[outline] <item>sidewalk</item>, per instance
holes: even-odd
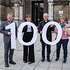
[[[51,46],[51,62],[47,62],[47,59],[45,59],[45,62],[41,62],[41,47],[39,35],[38,36],[37,40],[35,44],[34,51],[35,49],[35,63],[34,63],[30,65],[27,63],[23,63],[23,48],[21,44],[17,41],[17,48],[15,49],[14,56],[14,61],[18,64],[14,65],[11,65],[11,63],[9,68],[6,68],[4,65],[4,53],[3,40],[3,36],[0,32],[0,70],[70,70],[70,42],[68,45],[68,59],[67,63],[64,64],[63,61],[63,51],[61,47],[61,55],[59,61],[56,62],[55,60],[56,56],[56,45]],[[53,39],[55,37],[54,33],[53,35]]]

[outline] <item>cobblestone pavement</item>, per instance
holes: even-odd
[[[41,46],[39,34],[37,40],[35,43],[35,48],[34,46],[35,54],[35,63],[29,65],[28,63],[23,63],[23,47],[22,46],[18,41],[17,39],[17,48],[15,49],[14,56],[14,61],[18,64],[14,65],[11,65],[11,63],[9,68],[6,68],[4,65],[4,49],[3,45],[4,47],[3,42],[3,37],[2,39],[3,35],[1,33],[0,36],[0,70],[70,70],[70,42],[68,45],[68,56],[67,63],[64,64],[63,61],[63,49],[61,48],[60,58],[59,61],[56,62],[55,60],[56,56],[56,45],[51,46],[51,62],[47,62],[46,58],[45,61],[46,62],[41,62]],[[55,37],[55,34],[53,34],[53,41]],[[48,56],[46,54],[44,55]],[[44,51],[46,52],[46,50]]]

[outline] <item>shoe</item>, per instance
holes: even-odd
[[[58,61],[59,59],[60,58],[56,58],[55,61]]]
[[[15,65],[16,63],[12,60],[13,61],[9,61],[9,63]]]
[[[63,63],[67,63],[65,62],[68,60],[64,59]]]
[[[45,60],[46,59],[42,58],[41,62],[44,62]]]
[[[31,64],[31,62],[28,62],[28,64]]]
[[[51,62],[51,60],[49,59],[46,60],[49,62]]]
[[[7,63],[5,63],[5,67],[9,67],[9,64]]]
[[[25,60],[24,63],[27,63]]]

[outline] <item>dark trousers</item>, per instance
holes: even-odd
[[[10,39],[9,43],[4,43],[4,55],[5,63],[8,63],[8,53],[9,55],[9,60],[10,62],[13,58],[14,49],[11,49],[11,41]]]
[[[61,45],[61,43],[63,47],[64,59],[67,59],[67,47],[69,39],[65,39],[63,40],[61,39],[57,44],[56,54],[56,58],[58,58],[59,60],[60,55],[60,51]]]
[[[26,63],[28,59],[29,62],[33,62],[31,63],[35,62],[34,53],[34,43],[33,45],[27,46],[23,46],[23,61],[26,61]],[[28,51],[29,49],[29,53],[28,55]]]
[[[45,45],[47,45],[47,59],[51,58],[50,57],[51,50],[51,46],[47,44],[46,44],[43,42],[41,42],[42,46],[42,58],[45,58]]]

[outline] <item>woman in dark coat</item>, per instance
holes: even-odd
[[[34,44],[28,46],[24,45],[23,46],[23,59],[24,63],[28,63],[27,62],[30,64],[35,62],[34,53]],[[33,34],[33,28],[31,26],[27,25],[23,28],[24,35],[23,33],[23,40],[24,42],[28,42],[32,40]],[[32,21],[31,20],[31,17],[28,13],[26,16],[27,23],[28,22]],[[29,50],[29,54],[28,52]]]

